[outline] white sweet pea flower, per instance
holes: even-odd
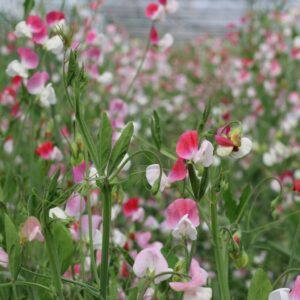
[[[65,212],[59,207],[54,207],[49,210],[49,217],[53,219],[54,218],[60,219],[62,220],[66,220],[67,218],[67,216]]]
[[[27,78],[28,77],[28,73],[27,69],[22,63],[17,60],[12,60],[14,61],[10,62],[6,69],[6,74],[11,77],[18,76],[16,75],[23,77],[23,78]]]
[[[146,176],[147,180],[151,187],[153,187],[157,179],[158,181],[160,174],[160,168],[159,164],[151,164],[153,165],[149,165],[146,169]],[[162,173],[160,185],[160,190],[161,192],[167,187],[170,185],[167,175],[163,172]]]
[[[31,29],[27,24],[25,21],[22,21],[18,23],[15,28],[15,33],[17,37],[25,37],[30,38],[32,37],[32,33]]]
[[[102,246],[102,234],[100,230],[96,229],[93,236],[93,245],[94,249],[101,250]]]
[[[212,289],[207,287],[199,287],[193,290],[184,292],[184,295],[183,300],[211,300],[212,298]]]
[[[41,90],[40,97],[40,102],[43,107],[48,107],[51,105],[55,105],[57,101],[55,92],[53,88],[51,83],[49,83],[48,85]]]
[[[187,237],[192,240],[196,240],[197,236],[197,232],[196,228],[191,221],[188,216],[188,214],[187,214],[183,216],[174,229],[172,233],[172,234],[175,238],[180,239],[184,237]]]
[[[199,163],[205,167],[208,167],[213,164],[214,160],[214,158],[213,154],[214,148],[211,142],[207,140],[204,140],[201,144],[199,151],[196,154],[194,159],[195,163]]]
[[[46,50],[55,54],[59,54],[63,51],[63,47],[64,47],[63,43],[61,39],[58,35],[56,35],[51,38],[46,40],[46,43],[45,41],[44,46]]]
[[[167,33],[158,41],[157,46],[163,51],[169,48],[173,45],[174,41],[174,40],[173,36],[169,33]]]
[[[125,245],[126,241],[126,237],[122,232],[117,229],[114,229],[112,235],[113,242],[117,245],[121,247],[123,247]]]
[[[107,85],[111,84],[113,80],[113,77],[112,73],[108,72],[104,72],[103,74],[99,76],[97,80],[99,81],[97,82],[103,83],[101,84]]]
[[[241,146],[240,146],[238,151],[236,152],[233,151],[230,155],[230,158],[237,159],[241,158],[245,156],[250,153],[250,152],[252,148],[252,142],[249,138],[243,137],[241,140]]]
[[[275,290],[270,293],[268,299],[269,300],[289,300],[290,298],[289,299],[289,294],[290,290],[287,288],[281,288],[276,290]]]

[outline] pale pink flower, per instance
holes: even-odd
[[[34,240],[41,241],[41,242],[44,241],[44,237],[42,233],[41,225],[38,219],[32,216],[28,217],[23,226],[21,236],[22,236],[22,240],[24,239],[30,241],[30,242]]]
[[[9,267],[8,266],[8,264],[9,260],[8,255],[4,250],[4,249],[0,247],[0,266],[1,266],[5,268]]]
[[[159,249],[155,248],[147,248],[138,253],[136,257],[135,256],[135,261],[133,266],[133,270],[136,276],[140,278],[149,275],[155,276],[159,274],[172,271],[172,269],[168,268],[168,263],[164,257],[161,253]],[[164,275],[156,277],[154,281],[156,285],[157,284],[171,277],[171,274],[164,274]]]

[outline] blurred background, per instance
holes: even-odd
[[[250,0],[179,0],[180,10],[174,15],[169,17],[165,24],[161,24],[160,28],[173,34],[177,42],[185,41],[207,33],[216,36],[223,35],[226,31],[226,26],[232,22],[237,24],[247,11],[274,8],[274,5],[283,6],[292,6],[300,4],[300,0],[288,0],[284,1],[272,0],[262,0],[256,1]],[[151,0],[127,0],[123,1],[111,0],[105,0],[102,11],[104,15],[105,22],[113,22],[126,28],[132,37],[144,37],[149,30],[149,23],[144,16],[144,9]],[[0,7],[1,17],[8,22],[13,19],[18,19],[22,18],[23,9],[22,6],[23,0],[0,0]],[[36,2],[41,4],[41,8],[45,6],[47,10],[63,8],[64,12],[69,11],[73,7],[88,3],[88,0],[53,0],[49,1],[41,0]]]

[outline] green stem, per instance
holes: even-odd
[[[102,216],[103,220],[102,241],[102,254],[100,272],[100,298],[104,299],[104,300],[108,299],[108,293],[109,275],[108,271],[109,261],[109,244],[110,236],[111,216],[111,212],[112,198],[111,191],[112,193],[111,187],[108,182],[104,182],[103,192],[104,196],[103,203],[103,212]]]
[[[228,284],[227,271],[225,268],[226,262],[222,245],[221,244],[221,238],[219,234],[219,227],[217,211],[217,207],[215,199],[211,198],[211,227],[214,245],[214,251],[216,263],[217,271],[217,276],[219,285],[220,293],[220,299],[223,300],[230,300],[230,294]]]
[[[275,289],[277,285],[278,285],[281,279],[290,273],[294,272],[298,272],[298,273],[300,272],[300,268],[292,268],[287,270],[281,274],[280,275],[275,281],[273,285],[273,289]]]
[[[86,181],[87,205],[88,220],[89,234],[89,246],[90,250],[91,266],[91,272],[93,276],[93,279],[96,280],[97,284],[99,284],[99,280],[97,272],[97,268],[95,260],[94,250],[93,243],[93,237],[92,218],[92,214],[90,198],[89,183],[90,182]],[[86,175],[88,178],[88,156],[87,147],[85,150]]]
[[[52,273],[52,278],[54,286],[56,291],[57,297],[57,299],[64,300],[64,298],[62,288],[62,284],[61,280],[59,267],[58,262],[57,253],[55,253],[55,251],[53,247],[54,243],[52,234],[49,227],[48,216],[48,211],[44,211],[44,230],[44,234],[49,260]]]

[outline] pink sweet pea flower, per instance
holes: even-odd
[[[0,266],[1,266],[5,268],[9,267],[8,266],[8,264],[9,260],[8,255],[4,250],[4,249],[0,247]]]
[[[138,253],[135,259],[133,267],[133,271],[137,277],[141,278],[148,275],[155,276],[161,273],[172,272],[172,269],[168,268],[168,264],[165,258],[161,253],[159,249],[154,247],[145,249]],[[172,276],[171,274],[166,274],[161,276],[157,276],[154,281],[156,285],[162,281],[166,280]]]
[[[51,158],[52,154],[54,149],[54,147],[51,141],[47,141],[39,145],[36,149],[36,154],[46,160],[52,159]]]
[[[213,162],[213,145],[207,140],[202,141],[199,149],[198,146],[198,134],[196,130],[191,131],[187,131],[180,136],[176,146],[176,152],[179,157],[186,160],[192,160],[193,162],[202,164],[205,167],[209,167]]]
[[[27,89],[30,94],[35,95],[41,94],[47,81],[49,80],[49,76],[47,72],[43,71],[44,72],[37,72],[28,80],[27,85]]]
[[[39,57],[38,56],[32,49],[28,48],[19,48],[18,51],[18,53],[21,59],[21,63],[28,69],[35,69],[38,65],[39,61]]]
[[[153,26],[151,27],[153,28],[151,28],[149,37],[151,44],[156,45],[158,43],[159,39],[159,37],[157,29]]]
[[[207,275],[208,276],[206,271],[200,267],[199,263],[194,259],[192,259],[189,274],[191,278],[192,279],[188,282],[173,282],[169,283],[170,287],[174,290],[180,292],[184,292],[184,298],[182,299],[189,300],[198,299],[206,300],[210,300],[212,296],[212,292],[211,288],[207,288],[201,287],[206,283],[207,279]]]
[[[181,199],[177,199],[169,205],[166,211],[166,221],[169,228],[173,230],[172,234],[175,238],[179,238],[188,237],[192,240],[195,240],[197,237],[197,232],[196,227],[198,227],[200,222],[199,221],[199,217],[197,205],[195,201],[191,199],[185,199],[179,198]]]
[[[35,15],[32,15],[28,17],[26,22],[30,29],[32,34],[32,39],[35,43],[39,44],[43,44],[48,38],[48,33],[46,24],[43,21],[40,17]]]
[[[216,150],[217,156],[224,157],[228,156],[232,158],[237,159],[241,158],[249,154],[252,148],[252,143],[250,139],[242,136],[241,128],[235,128],[233,129],[228,126],[227,127],[219,128],[216,135],[215,134],[215,139],[218,145],[217,152]]]
[[[84,161],[78,165],[74,166],[72,169],[73,179],[74,183],[76,183],[77,184],[82,182],[86,174],[86,164]]]
[[[21,63],[17,60],[13,60],[7,67],[6,72],[10,77],[20,76],[22,78],[27,78],[28,76],[28,70],[30,69],[34,69],[38,66],[39,60],[38,56],[34,51],[29,48],[18,48],[18,53],[20,57]]]
[[[81,214],[85,211],[85,206],[86,206],[84,198],[78,193],[73,193],[69,198],[66,204],[65,212],[67,216],[73,217],[78,220],[79,219]]]
[[[32,216],[30,217],[28,217],[22,228],[21,239],[22,243],[25,240],[31,241],[35,240],[40,241],[44,241],[44,237],[42,233],[41,225],[38,219]]]
[[[47,24],[49,27],[53,27],[60,24],[64,21],[65,17],[64,13],[61,11],[50,11],[46,16],[46,20]]]
[[[161,5],[160,4],[155,2],[152,2],[148,4],[145,11],[145,15],[148,19],[152,20],[156,20],[162,17],[163,13],[163,9]]]
[[[300,276],[297,276],[294,286],[289,296],[289,300],[300,300]]]

